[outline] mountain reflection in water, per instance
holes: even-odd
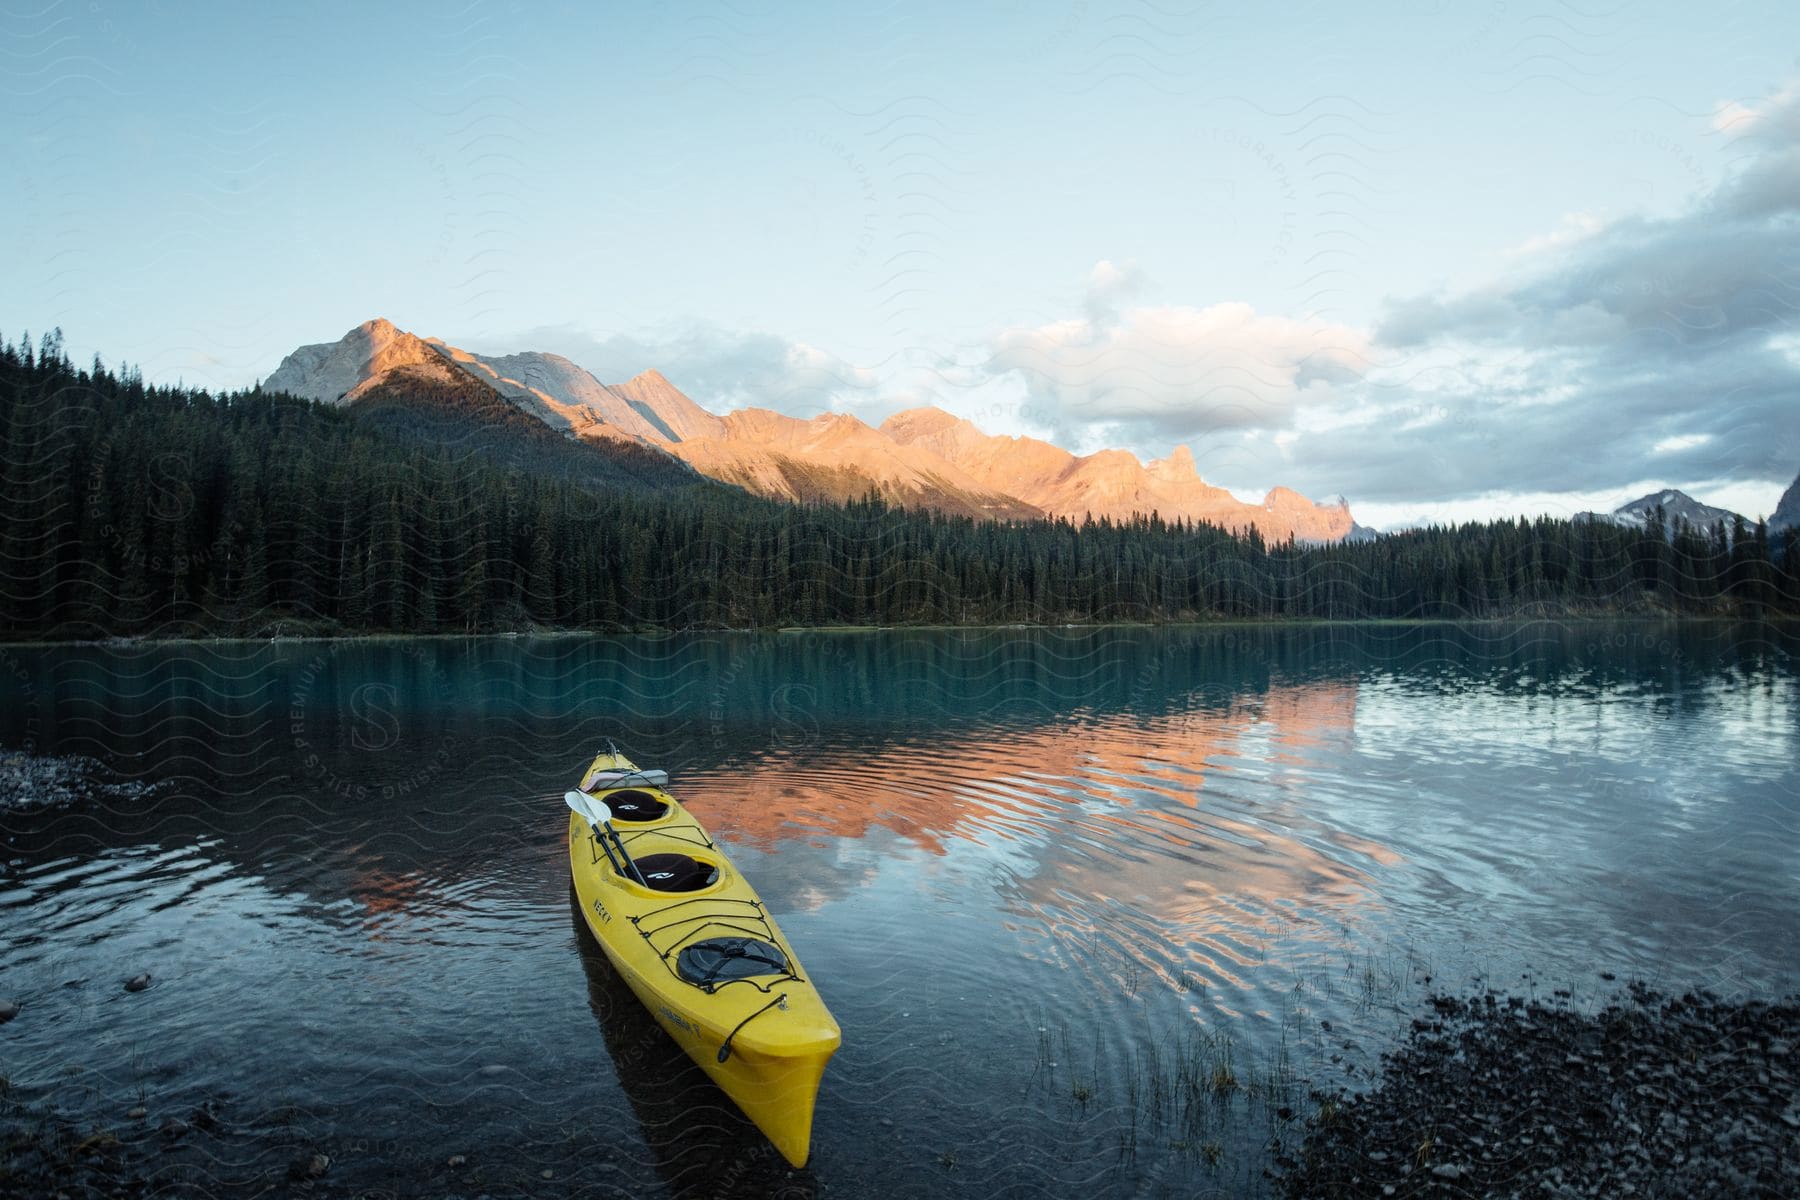
[[[1090,946],[1099,935],[1171,987],[1230,983],[1248,944],[1270,935],[1282,906],[1300,902],[1324,910],[1373,902],[1364,864],[1398,865],[1401,856],[1384,846],[1311,820],[1304,797],[1284,788],[1260,789],[1250,803],[1231,775],[1300,763],[1303,752],[1348,745],[1355,732],[1356,684],[1352,682],[1271,688],[1255,700],[1149,718],[1092,713],[1071,726],[957,731],[926,741],[881,746],[827,745],[771,752],[731,770],[695,773],[679,787],[725,843],[770,848],[801,834],[828,851],[831,839],[861,842],[878,828],[932,856],[947,856],[955,840],[986,867],[984,880],[1026,946],[1050,936]],[[870,873],[841,866],[785,898],[791,907],[814,908],[870,882]],[[1115,934],[1125,913],[1138,936],[1121,941]]]
[[[1120,1158],[1128,1067],[1198,1031],[1232,1040],[1242,1068],[1282,1053],[1364,1071],[1424,985],[1600,988],[1598,973],[1761,996],[1800,988],[1792,930],[1800,925],[1800,636],[1785,626],[1593,624],[952,631],[1,648],[0,744],[92,756],[159,789],[152,796],[0,818],[0,981],[23,1011],[1,1031],[14,1099],[106,1125],[144,1096],[156,1119],[223,1096],[237,1128],[282,1141],[224,1164],[324,1150],[335,1186],[414,1191],[530,1190],[542,1169],[647,1194],[707,1191],[719,1159],[760,1173],[766,1147],[653,1024],[569,919],[565,789],[608,737],[644,766],[659,766],[775,912],[846,1032],[822,1089],[808,1174],[757,1176],[759,1187],[921,1194],[1197,1191],[1218,1183],[1163,1142]],[[440,1175],[451,1154],[480,1166],[485,1184]],[[141,970],[155,982],[137,995],[119,984]]]

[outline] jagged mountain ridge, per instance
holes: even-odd
[[[1800,525],[1800,474],[1797,474],[1795,480],[1784,492],[1773,515],[1768,519],[1768,528],[1770,532],[1780,532]]]
[[[799,502],[851,500],[874,491],[896,505],[991,519],[1129,517],[1155,512],[1167,519],[1191,519],[1241,531],[1254,528],[1270,540],[1336,541],[1360,532],[1343,500],[1322,506],[1287,488],[1272,488],[1260,504],[1247,504],[1202,480],[1187,446],[1147,465],[1125,450],[1104,450],[1082,457],[1038,439],[990,436],[971,423],[935,408],[907,410],[874,427],[848,414],[828,413],[809,420],[751,407],[720,416],[698,405],[653,368],[619,384],[604,384],[576,364],[557,355],[532,352],[487,357],[402,331],[382,318],[354,328],[336,343],[303,346],[288,356],[262,386],[330,403],[355,404],[374,387],[417,379],[475,378],[545,424],[575,438],[635,443],[678,458],[702,474],[765,496]]]
[[[1199,475],[1190,448],[1178,445],[1168,458],[1144,464],[1127,451],[1106,449],[1083,457],[1035,438],[987,435],[971,422],[933,407],[898,412],[882,424],[882,431],[903,444],[926,446],[986,485],[1011,494],[1046,512],[1076,518],[1088,513],[1119,518],[1153,511],[1168,519],[1192,519],[1239,530],[1254,526],[1266,536],[1284,538],[1289,533],[1304,541],[1338,541],[1351,534],[1353,525],[1347,504],[1320,505],[1286,487],[1272,488],[1260,506],[1243,504],[1227,490],[1206,484]]]
[[[412,378],[431,378],[448,383],[463,378],[476,380],[551,427],[588,438],[612,438],[648,444],[655,430],[622,399],[569,360],[549,354],[523,354],[486,359],[432,338],[420,338],[378,318],[357,326],[337,342],[304,346],[287,356],[261,387],[327,403],[352,404],[404,368],[414,368]]]
[[[652,424],[655,430],[671,442],[678,442],[724,437],[728,434],[725,420],[701,407],[676,388],[658,371],[652,368],[623,383],[607,385],[608,390],[623,398],[631,408]]]
[[[1622,504],[1608,513],[1585,512],[1577,515],[1577,520],[1601,521],[1622,526],[1645,528],[1652,522],[1659,507],[1663,510],[1664,519],[1672,529],[1678,521],[1698,530],[1709,530],[1721,522],[1729,532],[1739,520],[1748,525],[1752,523],[1733,511],[1704,504],[1679,489],[1665,488]]]

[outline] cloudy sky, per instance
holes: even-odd
[[[1399,3],[1382,6],[1047,3],[901,4],[870,9],[744,2],[603,10],[586,5],[288,6],[282,10],[80,0],[0,14],[5,263],[0,333],[62,326],[75,353],[137,362],[154,378],[238,387],[268,374],[294,345],[331,340],[372,315],[482,351],[558,350],[611,381],[653,365],[710,408],[756,403],[803,415],[836,408],[877,420],[900,407],[937,403],[995,432],[1034,433],[1081,451],[1121,444],[1150,459],[1186,442],[1207,479],[1251,496],[1280,483],[1319,497],[1342,493],[1371,525],[1606,507],[1667,484],[1754,516],[1769,511],[1800,468],[1800,15],[1791,3]]]

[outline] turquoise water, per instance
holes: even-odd
[[[1800,988],[1800,633],[1766,626],[1547,623],[1534,625],[954,631],[37,648],[0,650],[0,745],[88,755],[158,788],[152,798],[0,819],[0,993],[25,1007],[0,1033],[12,1098],[152,1145],[162,1116],[215,1105],[204,1170],[220,1186],[253,1190],[303,1154],[329,1153],[333,1188],[475,1193],[955,1195],[1254,1191],[1314,1083],[1363,1081],[1430,990],[1489,986],[1596,1001],[1627,980],[1758,996]],[[811,1166],[793,1173],[661,1034],[607,967],[569,907],[562,793],[608,737],[644,766],[659,766],[769,902],[846,1032],[821,1093]],[[145,970],[153,986],[131,995],[121,981]]]

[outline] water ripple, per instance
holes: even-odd
[[[1594,626],[1025,631],[47,649],[11,651],[26,685],[0,715],[0,737],[100,757],[124,775],[165,783],[151,798],[0,819],[0,981],[25,1010],[7,1026],[8,1077],[22,1098],[109,1120],[141,1094],[159,1109],[232,1096],[243,1128],[333,1147],[388,1136],[393,1151],[562,1164],[569,1111],[611,1131],[617,1152],[594,1179],[656,1178],[671,1195],[707,1187],[706,1164],[733,1154],[762,1172],[765,1147],[614,978],[569,906],[561,792],[602,737],[673,773],[678,791],[761,890],[847,1031],[818,1113],[816,1179],[855,1192],[938,1178],[947,1192],[1006,1169],[1019,1186],[1116,1194],[1211,1187],[1205,1167],[1165,1147],[1207,1138],[1261,1145],[1255,1129],[1145,1093],[1164,1072],[1225,1069],[1273,1095],[1293,1070],[1365,1071],[1430,982],[1598,988],[1596,972],[1759,994],[1800,987],[1800,697],[1791,632]],[[343,1157],[350,1182],[388,1187],[378,1162]]]

